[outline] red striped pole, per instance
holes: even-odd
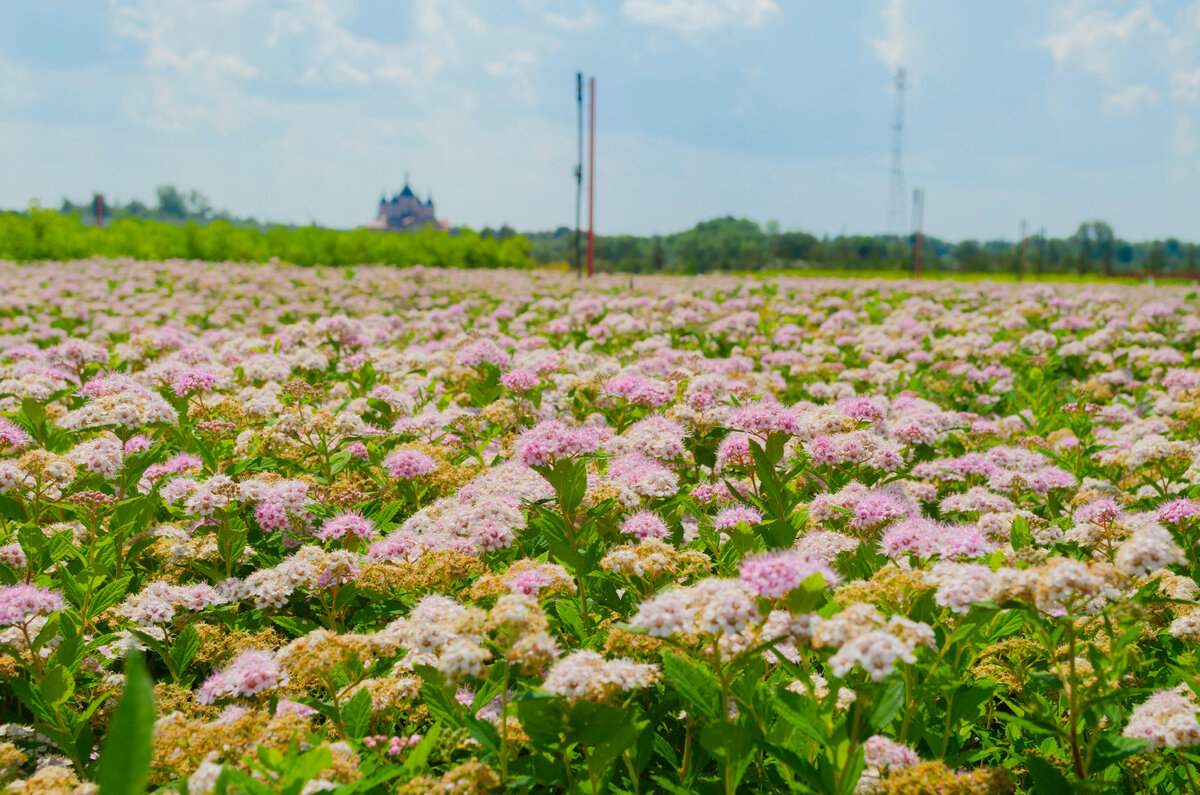
[[[591,77],[589,81],[589,166],[588,211],[587,264],[587,273],[590,278],[594,272],[594,251],[595,247],[594,234],[594,209],[595,135],[595,78]]]

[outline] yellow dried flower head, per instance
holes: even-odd
[[[55,765],[49,765],[40,768],[27,779],[14,781],[6,787],[5,792],[14,795],[94,795],[97,791],[97,785],[89,783],[82,783],[72,768]]]
[[[464,581],[486,572],[486,567],[478,558],[465,552],[450,550],[439,550],[425,553],[417,561],[393,562],[371,562],[363,565],[356,580],[356,585],[363,590],[382,592],[401,591],[414,594],[422,594],[430,592],[452,592],[460,589]]]
[[[242,652],[248,650],[274,650],[283,646],[286,640],[277,630],[270,628],[255,632],[233,629],[224,626],[204,623],[194,623],[193,625],[200,637],[200,646],[194,659],[199,662],[217,669]]]
[[[876,792],[886,795],[1008,795],[1015,791],[1015,782],[1010,773],[1002,768],[987,768],[964,772],[955,771],[940,761],[920,762],[914,766],[890,771]]]
[[[339,634],[322,628],[294,640],[278,652],[278,660],[291,676],[293,684],[305,689],[321,687],[354,660],[366,666],[370,664],[377,655],[371,637],[357,634]]]
[[[471,599],[478,600],[508,592],[545,594],[554,593],[574,594],[576,590],[575,581],[563,566],[526,559],[522,559],[515,562],[503,572],[498,574],[486,574],[474,583],[471,590]]]
[[[838,589],[834,597],[837,602],[844,607],[861,603],[873,604],[890,613],[906,613],[916,599],[934,586],[929,584],[921,571],[901,568],[897,566],[884,566],[871,579],[851,581]]]
[[[11,742],[0,742],[0,780],[7,779],[16,773],[17,769],[28,759],[28,756]]]

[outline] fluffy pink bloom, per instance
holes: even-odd
[[[596,452],[611,434],[607,429],[591,427],[569,427],[560,422],[552,420],[543,422],[522,433],[516,443],[516,455],[528,466],[542,466],[551,465],[559,459],[578,457]]]
[[[907,507],[890,494],[875,492],[864,497],[855,504],[853,510],[854,515],[850,523],[855,529],[874,529],[893,520],[904,516],[907,512]]]
[[[791,550],[780,550],[748,557],[743,561],[739,571],[740,578],[756,595],[771,599],[780,598],[799,586],[803,581],[816,572],[820,572],[825,579],[827,585],[835,585],[839,579],[833,571],[821,563]]]
[[[863,746],[866,763],[872,767],[883,768],[905,768],[917,765],[921,761],[916,752],[907,746],[903,745],[881,735],[875,735],[866,740]]]
[[[1200,515],[1200,501],[1181,498],[1170,501],[1158,507],[1157,515],[1159,520],[1169,524],[1180,524],[1187,520]]]
[[[6,446],[14,448],[23,448],[29,445],[31,438],[23,429],[8,419],[0,416],[0,446]]]
[[[437,469],[437,464],[431,456],[418,450],[408,449],[401,449],[390,452],[385,458],[383,464],[386,471],[394,478],[407,480],[430,475]]]
[[[510,389],[517,392],[522,392],[530,390],[536,387],[540,382],[539,376],[534,372],[525,368],[515,368],[503,374],[500,378],[501,384]]]
[[[34,617],[54,612],[64,608],[63,598],[56,592],[30,584],[20,584],[0,588],[0,626],[5,626],[23,623]]]
[[[715,516],[713,521],[716,529],[726,531],[736,527],[740,522],[749,525],[755,525],[761,522],[762,516],[760,512],[748,506],[736,505],[724,509]]]
[[[640,539],[651,538],[664,538],[670,534],[666,523],[658,514],[648,511],[639,511],[628,516],[621,524],[621,533],[634,536]]]
[[[847,417],[861,422],[876,423],[884,418],[885,413],[877,400],[869,397],[856,397],[843,400],[837,404],[837,408]]]
[[[638,374],[623,374],[615,377],[606,382],[604,389],[606,393],[611,396],[621,398],[632,404],[650,406],[662,406],[669,402],[673,396],[674,391],[668,384],[650,379]]]
[[[714,471],[723,472],[732,467],[752,467],[753,463],[749,442],[749,436],[743,432],[737,432],[727,435],[718,446]]]
[[[218,698],[247,697],[277,687],[284,679],[284,674],[279,664],[270,652],[255,650],[250,650],[241,653],[228,667],[210,677],[201,687],[195,696],[198,702],[204,704],[213,704]]]
[[[490,363],[500,367],[506,367],[511,359],[510,355],[494,341],[486,338],[482,338],[463,346],[458,352],[458,362],[466,367],[477,367],[485,363]]]
[[[259,501],[255,509],[255,518],[262,529],[269,531],[277,531],[287,529],[290,525],[290,518],[286,507],[279,502],[270,499]]]
[[[176,375],[171,384],[171,389],[178,398],[191,394],[212,391],[220,377],[212,371],[201,369],[188,369]]]
[[[730,428],[764,438],[773,433],[793,435],[801,432],[801,422],[796,412],[777,403],[763,401],[753,405],[735,409],[725,421],[725,425]]]
[[[370,539],[374,537],[376,532],[374,523],[357,512],[345,512],[324,521],[320,530],[315,533],[315,537],[325,540],[338,539],[349,536],[361,539]]]

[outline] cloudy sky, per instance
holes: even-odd
[[[0,207],[24,207],[35,197],[47,206],[102,190],[112,199],[149,198],[163,182],[201,190],[220,208],[273,220],[350,227],[371,219],[381,190],[399,188],[407,171],[420,194],[432,191],[440,215],[454,223],[545,229],[573,222],[575,141],[574,72],[598,76],[597,228],[600,233],[662,233],[685,228],[702,219],[731,214],[819,233],[886,231],[895,66],[909,71],[904,148],[905,188],[925,187],[927,230],[951,238],[1015,237],[1021,217],[1053,234],[1069,234],[1082,219],[1105,218],[1127,239],[1200,235],[1200,0],[1005,0],[999,3],[950,0],[114,0],[8,0],[0,5]]]

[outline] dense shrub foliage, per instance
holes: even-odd
[[[0,213],[0,257],[21,261],[66,259],[92,256],[129,257],[142,260],[185,259],[261,262],[276,260],[291,264],[340,266],[363,263],[383,263],[404,266],[423,264],[451,268],[528,268],[528,243],[521,236],[500,240],[463,230],[452,233],[431,228],[408,234],[385,233],[362,229],[346,231],[314,227],[260,229],[233,225],[226,221],[178,224],[135,218],[121,218],[104,227],[85,226],[78,216],[36,209],[27,214]]]
[[[97,260],[0,267],[0,678],[0,785],[25,793],[138,792],[146,785],[190,793],[783,792],[826,793],[1197,792],[1197,695],[1200,375],[1195,297],[1168,290],[897,282],[648,278],[586,281],[548,273],[361,267],[350,269]]]

